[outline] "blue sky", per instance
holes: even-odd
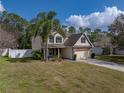
[[[71,25],[75,25],[74,26],[76,25],[70,22],[72,21],[69,20],[68,20],[71,16],[74,17],[75,14],[78,18],[80,14],[82,16],[86,15],[85,16],[93,14],[95,12],[100,12],[100,13],[105,11],[105,8],[112,8],[113,6],[117,8],[117,11],[123,11],[124,9],[124,0],[1,0],[2,2],[2,4],[7,11],[16,13],[29,20],[34,17],[35,17],[38,12],[43,11],[55,10],[57,13],[58,14],[57,17],[58,18],[60,19],[62,23],[67,23]],[[85,20],[82,18],[81,16],[82,20]],[[72,20],[74,18],[71,19]]]

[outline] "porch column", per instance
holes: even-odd
[[[58,58],[60,58],[60,49],[58,47]]]

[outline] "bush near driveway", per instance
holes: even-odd
[[[101,60],[113,62],[120,64],[124,64],[124,56],[97,56],[96,59]]]

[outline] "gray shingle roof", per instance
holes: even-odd
[[[66,47],[62,44],[49,44],[48,47],[51,48],[63,48]]]
[[[64,48],[66,47],[62,44],[48,44],[48,47],[51,48]],[[43,48],[47,46],[42,45],[42,49]]]
[[[84,33],[77,33],[79,34],[74,34],[70,35],[66,41],[65,41],[64,45],[67,46],[74,46],[74,45],[82,35]]]

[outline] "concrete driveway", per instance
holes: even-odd
[[[102,60],[91,59],[87,59],[89,60],[85,61],[85,63],[92,64],[99,66],[108,68],[113,69],[115,70],[124,72],[124,65],[117,64],[113,62],[101,61]]]

